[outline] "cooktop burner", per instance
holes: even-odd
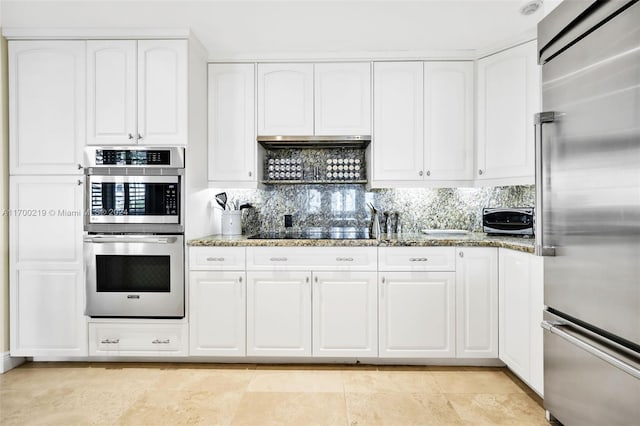
[[[247,239],[276,239],[280,240],[285,239],[328,239],[332,240],[339,239],[370,239],[368,230],[335,230],[313,230],[290,232],[263,232],[251,236]]]

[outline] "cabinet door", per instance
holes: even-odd
[[[377,272],[313,272],[313,356],[341,356],[376,357],[378,352],[377,329]]]
[[[247,356],[311,356],[311,273],[305,272],[264,271],[266,272],[247,272]]]
[[[190,284],[189,303],[190,311],[189,315],[190,333],[190,355],[245,356],[245,275],[244,271],[190,271]]]
[[[85,136],[85,41],[11,41],[8,48],[9,60],[9,100],[10,174],[82,174],[80,167]]]
[[[139,138],[138,143],[149,145],[186,145],[188,134],[187,99],[188,91],[187,70],[188,48],[186,40],[144,40],[138,42],[138,128]]]
[[[136,41],[127,40],[117,41],[95,41],[87,41],[87,138],[86,143],[90,145],[122,145],[135,143],[137,139],[136,107],[137,103],[137,79],[136,68],[137,64]]]
[[[87,352],[86,318],[83,313],[85,296],[83,269],[82,234],[83,219],[82,208],[83,187],[77,184],[78,176],[15,176],[10,179],[10,206],[12,213],[10,220],[10,278],[11,356],[84,356]]]
[[[323,63],[315,65],[314,95],[315,99],[315,135],[371,135],[371,63]]]
[[[506,365],[528,383],[530,379],[530,282],[531,271],[530,254],[500,248],[499,256],[499,357]]]
[[[372,146],[373,152],[373,180],[423,180],[423,64],[419,62],[389,62],[387,63],[374,63],[374,130]]]
[[[384,358],[451,358],[455,356],[455,272],[380,272],[379,293],[379,357]]]
[[[208,72],[208,106],[209,131],[208,140],[208,181],[256,181],[255,89],[255,64],[210,64]]]
[[[425,62],[424,67],[424,171],[425,180],[473,180],[473,162],[474,156],[473,133],[473,62]]]
[[[479,248],[465,247],[457,249],[456,266],[456,334],[457,338],[456,353],[457,358],[498,358],[498,256],[496,248]]]
[[[258,135],[314,135],[313,110],[313,64],[258,64]]]
[[[544,299],[544,267],[543,263],[544,257],[529,255],[529,259],[531,263],[530,314],[530,377],[529,384],[539,395],[543,396],[544,390],[544,358],[543,335],[543,328],[539,325],[543,322]]]
[[[479,60],[477,66],[478,89],[477,124],[478,167],[476,178],[483,179],[507,179],[505,183],[511,183],[510,178],[527,178],[516,183],[534,183],[534,136],[533,115],[539,110],[540,100],[540,71],[536,61],[537,55],[536,41],[530,42]]]

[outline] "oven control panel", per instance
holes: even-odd
[[[165,205],[166,215],[177,215],[179,207],[178,201],[179,195],[178,190],[176,184],[168,184],[165,188]]]
[[[170,150],[129,150],[107,149],[99,149],[95,151],[95,164],[106,166],[135,166],[158,165],[167,166],[171,164]]]

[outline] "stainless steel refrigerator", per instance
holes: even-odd
[[[640,1],[565,1],[538,24],[539,61],[542,66],[542,112],[536,115],[537,174],[536,253],[545,257],[544,264],[544,402],[548,414],[565,425],[640,425]]]

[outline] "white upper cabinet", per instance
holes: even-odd
[[[473,180],[473,63],[463,62],[391,62],[374,64],[374,104],[373,185],[387,187],[407,185],[415,186],[453,186]]]
[[[313,135],[314,130],[313,103],[313,64],[292,64],[258,64],[258,135]]]
[[[477,63],[477,79],[478,83],[477,102],[477,161],[476,180],[496,180],[485,184],[534,184],[534,128],[533,117],[540,107],[540,70],[536,60],[537,54],[536,42],[532,41],[527,43],[481,59]]]
[[[255,119],[255,64],[210,64],[208,72],[209,89],[208,102],[209,125],[208,142],[208,181],[228,181],[239,182],[256,181],[256,142]]]
[[[315,65],[314,91],[315,97],[315,135],[369,135],[371,131],[371,63],[320,63]]]
[[[424,180],[473,180],[474,143],[473,136],[473,62],[424,62]]]
[[[136,109],[137,103],[137,41],[125,40],[121,41],[87,41],[87,144],[94,145],[126,144],[135,142],[137,135]]]
[[[82,149],[85,136],[85,41],[11,41],[8,48],[9,60],[9,106],[11,113],[9,119],[10,149],[10,174],[81,174]]]
[[[374,127],[372,144],[373,148],[373,180],[397,180],[401,181],[422,180],[423,168],[423,62],[386,62],[384,63],[374,63]]]
[[[186,40],[155,40],[129,41],[87,41],[87,79],[88,83],[87,104],[87,143],[99,145],[120,145],[136,143],[150,145],[186,145],[188,136],[187,99],[188,92],[187,67],[188,53]]]

